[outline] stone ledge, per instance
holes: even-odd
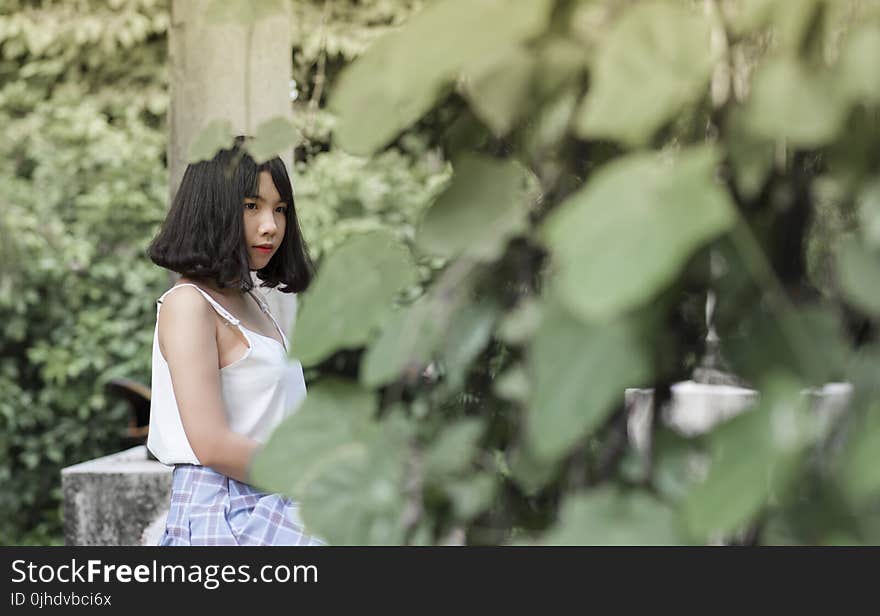
[[[141,445],[130,449],[70,466],[61,470],[65,545],[140,545],[155,538],[151,535],[145,537],[145,530],[155,525],[169,504],[173,468],[147,458],[146,446]]]

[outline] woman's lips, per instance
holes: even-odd
[[[259,251],[264,253],[267,254],[271,253],[273,249],[270,247],[264,247],[256,246],[258,247],[254,247]]]

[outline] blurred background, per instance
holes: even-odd
[[[290,31],[289,119],[297,138],[272,150],[288,157],[301,225],[319,272],[314,285],[301,299],[292,354],[302,360],[311,392],[303,408],[274,434],[254,469],[261,481],[302,501],[304,520],[332,544],[851,544],[880,542],[880,495],[877,319],[880,315],[880,4],[871,0],[264,0],[201,3],[259,46],[258,18],[282,13]],[[148,384],[156,298],[169,286],[168,275],[144,256],[161,221],[188,136],[209,156],[226,139],[173,107],[169,30],[183,18],[167,0],[0,0],[0,484],[0,544],[61,544],[60,468],[143,442],[129,430],[131,407],[107,386],[121,377]],[[244,63],[254,70],[269,60],[255,53]]]

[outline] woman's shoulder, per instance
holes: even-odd
[[[213,323],[214,317],[214,310],[209,302],[203,295],[200,290],[186,283],[178,283],[162,297],[158,320],[160,329],[165,328],[176,329],[180,327],[192,326],[200,322],[205,323]]]

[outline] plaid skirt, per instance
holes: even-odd
[[[177,464],[173,471],[171,501],[165,529],[158,546],[210,546],[227,545],[262,546],[327,545],[323,539],[307,533],[298,513],[298,505],[286,496],[261,492],[252,486],[221,474],[207,467],[190,464]]]

